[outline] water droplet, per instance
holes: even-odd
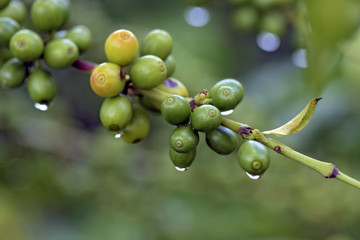
[[[122,136],[123,132],[124,131],[122,131],[117,133],[113,136],[116,138],[120,138]]]
[[[253,175],[247,172],[245,173],[247,174],[249,178],[256,180],[262,177],[260,176],[262,175]]]
[[[175,169],[181,172],[183,172],[189,169],[189,167],[182,168],[175,166]]]
[[[229,110],[221,112],[221,115],[229,115],[235,111],[232,109],[230,110]]]
[[[117,139],[121,137],[123,133],[123,129],[122,131],[109,131],[109,133],[115,137]]]
[[[258,35],[256,40],[258,47],[264,51],[269,52],[273,52],[277,50],[280,46],[280,39],[277,35],[267,32],[263,32]]]
[[[47,111],[48,109],[48,105],[47,104],[35,103],[34,106],[36,109],[43,111]]]
[[[189,7],[185,12],[184,17],[185,19],[188,24],[194,27],[201,27],[206,25],[210,20],[210,16],[209,12],[206,8],[202,7]]]

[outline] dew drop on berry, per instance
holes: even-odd
[[[189,169],[189,167],[182,168],[175,166],[175,169],[181,172],[183,172]]]
[[[229,114],[233,113],[234,110],[232,109],[229,110],[221,112],[221,115],[225,116],[226,115],[231,115]]]
[[[247,174],[249,178],[256,180],[261,178],[261,175],[253,175],[247,172],[245,173]]]
[[[47,111],[48,109],[48,105],[47,104],[35,103],[34,106],[36,109],[43,111]]]

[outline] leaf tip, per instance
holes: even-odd
[[[321,97],[315,99],[316,103],[317,103],[323,98]]]

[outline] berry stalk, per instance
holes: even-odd
[[[357,180],[345,174],[337,169],[334,164],[326,162],[321,161],[310,157],[296,151],[282,143],[266,136],[261,132],[257,129],[253,130],[249,126],[223,117],[222,120],[222,125],[241,135],[244,139],[257,141],[263,144],[274,151],[298,162],[316,171],[322,175],[326,178],[335,178],[348,184],[356,188],[360,189],[360,182]],[[247,131],[243,129],[249,129]]]
[[[77,59],[72,65],[72,67],[78,70],[85,71],[83,72],[91,73],[93,69],[97,66],[98,66],[98,64],[88,61],[83,60],[81,59]]]

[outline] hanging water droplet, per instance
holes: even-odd
[[[115,133],[114,137],[116,138],[120,138],[122,136],[123,132],[124,131],[120,131],[120,132]]]
[[[35,103],[34,106],[36,109],[43,111],[47,111],[48,109],[48,105],[47,104]]]
[[[183,172],[189,169],[189,167],[182,168],[180,167],[175,166],[175,169],[181,172]]]
[[[247,174],[249,178],[256,180],[262,177],[260,176],[262,175],[253,175],[247,172],[245,173]]]
[[[221,115],[229,115],[235,111],[232,109],[230,110],[229,110],[221,112]]]

